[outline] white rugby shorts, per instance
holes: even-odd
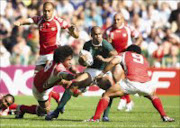
[[[52,61],[53,59],[53,54],[49,54],[45,55],[40,55],[37,60],[36,65],[41,65],[46,64],[48,61]]]
[[[137,94],[142,95],[144,96],[153,94],[153,93],[156,89],[156,88],[155,84],[151,81],[150,81],[143,83],[132,81],[131,81],[127,79],[123,79],[122,81],[121,79],[119,83],[118,81],[118,83],[123,91],[128,94],[134,94],[139,93]]]
[[[47,89],[47,90],[42,92],[42,93],[39,92],[33,84],[33,88],[32,89],[33,95],[37,101],[47,101],[49,98],[49,94],[52,90],[54,88]]]
[[[91,76],[93,80],[96,76],[97,76],[103,71],[101,70],[100,70],[92,68],[88,68],[84,70],[84,72],[88,72]],[[106,75],[111,76],[112,78],[112,73],[110,71],[105,74]]]

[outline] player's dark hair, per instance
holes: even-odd
[[[15,100],[14,96],[10,94],[5,94],[7,95],[3,96],[4,98],[9,97],[11,97],[13,101],[14,104]]]
[[[59,46],[56,50],[55,48],[53,59],[55,63],[59,63],[62,62],[60,63],[64,62],[67,57],[72,56],[73,56],[73,51],[71,47],[66,45],[64,46]]]
[[[51,2],[46,2],[43,4],[43,8],[49,4],[52,5],[53,9],[55,8],[54,4]]]
[[[132,44],[134,45],[130,45],[126,50],[127,51],[135,52],[136,53],[141,54],[141,48],[139,46]]]

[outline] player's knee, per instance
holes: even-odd
[[[106,94],[105,92],[102,98],[107,100],[108,102],[110,99],[111,98],[107,95]]]
[[[97,80],[97,84],[101,89],[108,90],[111,86],[112,85],[109,79],[105,77],[102,78]]]

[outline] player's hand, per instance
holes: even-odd
[[[104,58],[100,55],[98,55],[95,57],[99,60],[104,62]]]
[[[81,55],[81,57],[80,55],[78,61],[80,65],[84,66],[88,66],[86,64],[87,57],[85,55]]]
[[[101,73],[95,77],[94,81],[98,81],[100,79],[104,76],[104,73]]]
[[[76,29],[75,25],[71,25],[71,27],[69,29],[70,32],[72,32]]]
[[[16,26],[21,26],[21,25],[20,21],[15,21],[14,24]]]
[[[62,87],[69,88],[72,83],[72,81],[69,81],[62,79],[60,83],[64,86]]]
[[[79,36],[79,34],[75,25],[71,25],[68,29],[68,33],[75,38],[78,38]]]

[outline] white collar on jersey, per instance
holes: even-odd
[[[101,46],[102,46],[103,39],[102,42],[98,44],[94,44],[92,39],[92,45],[97,47],[98,45],[98,47]]]
[[[124,23],[122,23],[122,25],[116,29],[120,29],[124,27]]]

